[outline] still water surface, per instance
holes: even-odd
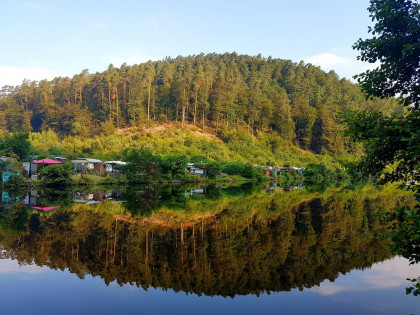
[[[63,314],[120,313],[221,313],[402,314],[417,313],[420,308],[419,298],[405,295],[406,279],[420,275],[419,265],[409,266],[406,260],[389,254],[387,241],[379,237],[386,227],[377,212],[415,202],[409,194],[388,187],[380,189],[368,186],[357,189],[350,187],[313,188],[296,185],[286,187],[245,185],[238,187],[151,186],[147,187],[69,191],[2,192],[0,208],[0,301],[2,314],[38,314],[59,313]]]

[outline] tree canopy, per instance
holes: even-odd
[[[364,91],[370,96],[383,97],[399,96],[405,105],[411,105],[418,109],[420,104],[420,7],[417,1],[403,0],[371,0],[368,10],[372,19],[375,23],[374,27],[369,27],[369,31],[374,37],[367,39],[360,39],[352,46],[361,52],[358,59],[371,63],[379,63],[379,66],[372,70],[368,70],[360,75],[356,76]]]

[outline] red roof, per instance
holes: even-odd
[[[54,160],[48,158],[40,160],[32,161],[32,163],[37,164],[62,164],[62,162]]]

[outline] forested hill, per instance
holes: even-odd
[[[169,58],[164,60],[117,68],[112,65],[104,72],[91,74],[86,70],[72,78],[59,77],[49,81],[25,81],[18,87],[3,87],[0,99],[0,128],[10,132],[23,131],[38,131],[51,129],[60,135],[76,135],[80,137],[90,137],[121,128],[178,122],[182,128],[187,124],[220,135],[233,130],[256,135],[260,131],[280,134],[281,139],[294,144],[305,150],[332,155],[346,153],[349,148],[339,131],[340,127],[334,122],[338,112],[349,109],[377,109],[388,112],[394,111],[399,106],[392,100],[366,100],[359,87],[345,79],[340,79],[333,71],[326,73],[313,65],[278,59],[225,53]]]

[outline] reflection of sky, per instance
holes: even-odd
[[[393,288],[408,285],[407,278],[416,278],[420,276],[420,264],[409,266],[407,260],[401,257],[395,257],[395,258],[373,265],[372,268],[363,271],[361,270],[353,270],[348,274],[340,277],[333,282],[326,280],[318,287],[311,288],[310,291],[324,295],[332,295],[341,292],[362,291]]]
[[[0,262],[0,276],[2,275],[1,274],[22,273],[32,274],[35,273],[40,273],[49,270],[49,268],[47,267],[40,267],[36,265],[19,265],[19,263],[15,260],[5,259],[1,259]]]
[[[410,284],[404,278],[419,276],[420,266],[408,266],[408,262],[400,257],[374,265],[371,269],[357,270],[341,276],[333,283],[327,280],[317,287],[301,291],[297,290],[267,294],[242,296],[230,298],[189,295],[182,292],[176,293],[171,290],[166,291],[152,288],[146,291],[133,285],[119,286],[116,282],[107,287],[101,278],[88,276],[83,280],[67,271],[54,270],[30,265],[19,266],[16,262],[9,259],[0,260],[0,314],[117,314],[121,313],[152,314],[267,314],[403,314],[417,313],[420,308],[420,298],[406,295],[404,288]]]

